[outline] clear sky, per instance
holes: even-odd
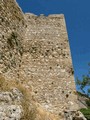
[[[69,40],[71,50],[71,54],[72,56],[74,69],[75,73],[75,77],[77,77],[77,76],[81,78],[82,74],[86,74],[88,71],[88,64],[90,61],[90,0],[16,0],[19,4],[23,11],[24,12],[29,12],[33,13],[37,15],[43,14],[47,15],[52,14],[59,14],[63,13],[65,16],[65,17],[67,28]]]

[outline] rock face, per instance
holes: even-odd
[[[18,6],[14,0],[1,0],[0,3],[0,72],[3,73],[7,73],[9,77],[9,73],[12,78],[16,72],[15,71],[17,67],[17,70],[21,62],[21,58],[23,50],[22,47],[22,43],[24,32],[24,26],[25,22],[23,14],[21,10]],[[13,71],[13,75],[12,73]]]
[[[18,104],[18,102],[21,100],[18,100],[19,96],[17,95],[18,91],[15,96],[13,93],[12,95],[13,90],[12,92],[1,92],[0,95],[0,102],[1,100],[0,105],[0,120],[11,120],[9,119],[13,120],[16,119],[16,120],[20,119],[23,111],[22,110],[22,106]],[[16,102],[17,103],[15,106],[14,102]]]
[[[78,103],[75,87],[74,79],[73,74],[73,70],[70,52],[67,33],[66,28],[65,22],[64,15],[49,15],[47,18],[43,15],[37,16],[31,13],[23,14],[23,13],[17,4],[15,0],[1,0],[0,5],[0,62],[0,120],[47,120],[73,120],[75,117],[75,120],[84,120],[84,117],[80,118],[81,113],[78,114],[78,119],[76,113],[79,108]]]

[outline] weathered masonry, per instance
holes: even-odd
[[[0,75],[2,74],[10,85],[14,79],[17,83],[24,84],[24,87],[28,89],[30,85],[30,95],[31,93],[34,101],[38,103],[41,107],[47,111],[56,115],[60,115],[58,114],[63,113],[64,110],[71,111],[76,111],[78,108],[78,102],[75,88],[75,84],[74,80],[72,62],[70,53],[70,49],[68,39],[66,28],[64,15],[62,14],[55,14],[47,16],[41,15],[39,16],[29,13],[24,14],[21,10],[17,4],[15,0],[1,0],[0,3]],[[6,98],[3,96],[9,96],[10,98],[8,91],[2,91],[4,90],[0,91],[0,96],[1,94],[0,100],[0,112],[3,116],[5,112],[5,110],[8,111],[7,105],[8,106],[9,106],[11,111],[12,110],[10,106],[14,104],[16,106],[16,103],[9,99],[10,101],[6,103],[5,101]],[[14,115],[13,120],[17,115],[15,115],[19,109],[16,107],[16,112]],[[5,106],[6,107],[2,107],[2,102]],[[18,117],[19,116],[20,116],[21,113],[18,113]],[[17,120],[19,120],[20,117],[16,119]],[[20,111],[23,113],[23,110]],[[2,101],[1,99],[5,99]],[[2,93],[4,92],[5,94]],[[18,106],[18,101],[17,104]],[[20,106],[19,107],[21,110]]]
[[[29,79],[29,83],[33,86],[33,90],[35,94],[36,98],[41,105],[47,109],[53,112],[54,111],[58,112],[64,109],[72,109],[72,110],[77,108],[77,99],[75,93],[75,85],[74,81],[72,64],[71,59],[70,50],[68,40],[64,16],[63,14],[59,15],[48,15],[50,16],[46,17],[43,15],[38,16],[28,13],[26,15],[25,13],[26,25],[26,30],[23,47],[25,51],[22,58],[22,64],[20,73],[24,78],[25,79]]]

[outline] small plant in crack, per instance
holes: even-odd
[[[9,46],[9,47],[14,48],[15,43],[17,45],[18,45],[17,38],[17,34],[14,32],[12,32],[10,36],[7,41],[7,42]]]

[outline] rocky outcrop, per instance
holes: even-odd
[[[1,74],[0,76],[0,120],[15,120],[13,119],[18,120],[47,120],[45,119],[50,120],[48,119],[53,120],[86,120],[82,114],[81,112],[77,111],[72,111],[68,110],[60,111],[59,115],[54,112],[52,113],[47,110],[38,103],[37,102],[37,101],[33,95],[33,90],[32,92],[31,86],[26,87],[25,84],[23,84],[19,82],[13,80],[12,83],[8,80],[5,80],[3,76]]]
[[[25,85],[13,80],[12,83],[8,80],[5,80],[3,76],[1,74],[0,76],[0,120],[44,120],[48,119],[55,120],[59,120],[64,117],[62,117],[55,114],[53,114],[47,111],[43,108],[42,107],[40,104],[38,104],[33,95],[31,88],[31,86],[28,86],[28,89]]]
[[[0,120],[38,120],[76,120],[85,120],[82,114],[76,110],[80,109],[79,108],[78,103],[73,74],[73,70],[70,52],[67,33],[65,24],[64,15],[50,15],[47,17],[43,15],[37,16],[31,13],[23,14],[22,10],[19,7],[15,0],[1,0],[0,5],[0,62]]]
[[[77,93],[78,99],[80,108],[88,108],[87,101],[89,101],[90,99],[90,97],[82,93],[78,92]]]
[[[84,116],[80,111],[64,111],[65,119],[66,120],[87,120]]]

